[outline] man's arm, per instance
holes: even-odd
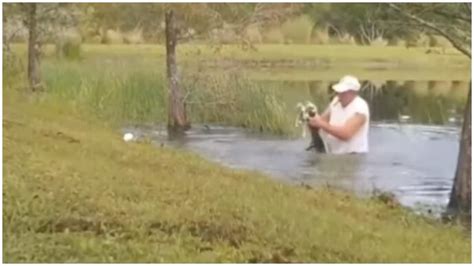
[[[366,120],[366,115],[357,113],[352,117],[346,121],[346,123],[342,126],[334,126],[329,124],[329,122],[324,119],[323,116],[311,118],[309,122],[310,126],[314,127],[318,127],[323,130],[341,140],[346,141],[353,137],[358,130],[363,126]]]

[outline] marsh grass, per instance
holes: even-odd
[[[121,64],[116,61],[106,62],[86,62],[50,61],[45,64],[44,71],[44,79],[50,93],[59,100],[67,100],[73,105],[95,114],[99,117],[117,125],[147,123],[166,123],[168,94],[165,76],[159,68],[154,72],[151,64],[138,62],[125,64]],[[277,134],[292,134],[290,116],[282,100],[278,95],[276,90],[265,89],[257,84],[235,73],[228,73],[224,75],[217,75],[197,73],[182,76],[182,84],[187,94],[186,99],[188,112],[193,122],[202,123],[211,123],[232,126],[241,126],[254,131]]]
[[[223,125],[238,126],[250,129],[256,131],[284,135],[288,135],[292,133],[291,122],[292,113],[289,113],[286,105],[279,90],[270,88],[266,88],[235,73],[231,74],[215,75],[201,75],[196,79],[191,79],[192,83],[185,84],[190,94],[190,108],[193,118],[202,123],[217,123]]]
[[[166,108],[165,96],[166,92],[161,74],[156,74],[151,71],[145,72],[135,66],[120,65],[115,62],[105,63],[91,63],[86,66],[82,63],[59,61],[45,63],[44,70],[44,80],[51,95],[59,100],[67,100],[73,105],[92,113],[115,124],[140,123],[154,121],[163,121],[166,116],[164,112]]]

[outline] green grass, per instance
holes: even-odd
[[[64,100],[79,108],[116,125],[121,125],[129,123],[164,122],[166,118],[167,102],[166,103],[167,92],[161,71],[154,71],[146,64],[136,63],[130,60],[125,64],[115,61],[98,61],[76,62],[49,60],[44,62],[42,71],[47,90],[51,96],[60,100]]]
[[[51,96],[60,101],[66,101],[77,107],[115,125],[145,123],[166,124],[168,95],[163,69],[154,67],[154,63],[147,61],[142,62],[136,59],[85,60],[81,62],[60,61],[48,59],[44,63],[42,71],[47,90]],[[182,86],[187,96],[187,110],[192,121],[196,123],[210,123],[243,127],[262,132],[290,135],[295,132],[292,125],[293,113],[288,113],[284,103],[276,90],[266,90],[256,83],[234,73],[219,74],[203,73],[194,74],[182,75]]]
[[[207,123],[215,123],[230,126],[237,126],[261,132],[283,135],[290,135],[295,132],[293,125],[294,113],[288,111],[288,107],[284,98],[285,95],[275,88],[269,88],[248,79],[235,73],[227,73],[200,74],[195,78],[188,78],[184,84],[190,93],[190,98],[188,103],[191,115],[195,121]]]
[[[281,44],[268,44],[256,45],[257,51],[244,51],[236,45],[223,45],[221,50],[216,53],[214,48],[205,44],[180,44],[177,49],[180,62],[203,60],[220,60],[224,59],[237,60],[289,60],[312,59],[327,60],[331,66],[337,67],[358,66],[363,67],[371,63],[387,63],[392,68],[415,67],[433,69],[444,69],[452,67],[463,67],[469,70],[470,66],[470,60],[452,48],[446,50],[446,54],[425,54],[427,48],[409,48],[394,46],[379,47],[369,46],[341,45]],[[117,56],[121,57],[132,56],[144,56],[148,59],[152,58],[161,59],[165,58],[165,47],[161,45],[148,44],[138,45],[114,45],[86,44],[81,47],[85,56]],[[12,47],[19,52],[26,52],[26,46],[22,44],[17,44]],[[53,45],[46,45],[45,54],[50,55],[55,54]]]
[[[167,148],[158,148],[146,143],[124,143],[117,131],[104,126],[100,120],[48,95],[26,97],[7,87],[4,91],[3,122],[4,166],[3,181],[3,257],[5,262],[471,262],[470,234],[456,225],[443,224],[420,217],[400,208],[374,200],[358,199],[350,195],[325,188],[314,190],[280,184],[258,173],[228,169],[206,161],[197,155]]]

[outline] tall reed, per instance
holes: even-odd
[[[165,123],[167,118],[167,106],[168,94],[164,70],[153,68],[152,64],[130,61],[124,62],[109,59],[105,60],[88,62],[50,61],[44,64],[43,73],[48,92],[55,98],[68,101],[79,108],[83,108],[106,120],[119,125],[134,123]],[[186,93],[186,104],[189,115],[193,123],[208,123],[243,127],[262,132],[278,134],[290,134],[292,130],[292,117],[277,90],[266,88],[241,76],[237,73],[217,74],[196,73],[181,76],[181,81]]]

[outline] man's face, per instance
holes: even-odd
[[[356,91],[350,90],[348,91],[347,91],[340,93],[337,94],[338,98],[341,103],[348,103],[357,93]]]
[[[351,93],[351,91],[344,91],[346,92],[338,93],[337,95],[340,101],[344,101],[342,100],[347,99],[348,95],[352,94]]]

